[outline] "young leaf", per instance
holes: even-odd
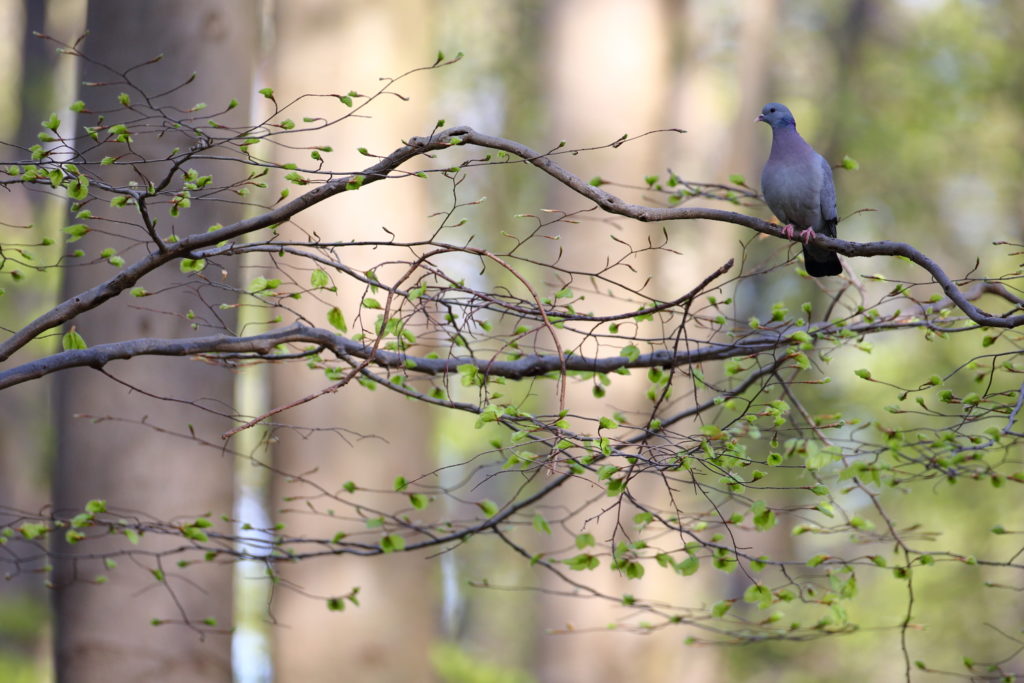
[[[310,282],[312,287],[317,288],[323,288],[328,286],[330,281],[327,273],[321,269],[316,269],[311,274]]]
[[[492,501],[488,500],[484,500],[477,503],[477,505],[484,513],[488,517],[493,517],[499,510],[497,504]]]
[[[333,307],[328,313],[327,316],[328,322],[342,333],[347,333],[348,329],[345,319],[341,311],[337,307]]]
[[[87,345],[81,334],[77,332],[74,326],[69,331],[62,336],[62,346],[64,350],[69,350],[88,349]]]
[[[379,546],[385,553],[389,553],[403,550],[406,546],[406,542],[404,538],[397,534],[389,534],[381,538]]]

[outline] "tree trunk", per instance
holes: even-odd
[[[229,421],[199,406],[221,408],[231,402],[232,376],[194,361],[135,359],[129,364],[111,364],[103,372],[157,396],[184,399],[179,403],[150,398],[89,369],[59,375],[55,400],[59,430],[53,506],[58,515],[75,514],[91,499],[103,499],[114,514],[134,519],[231,515],[233,459],[216,448],[203,448],[189,433],[216,443]],[[104,567],[96,555],[134,548],[119,536],[67,545],[62,532],[54,534],[57,678],[61,682],[124,681],[230,681],[231,565],[211,562],[178,569],[176,555],[161,565],[156,555],[119,556],[117,568]],[[213,112],[234,96],[241,102],[232,123],[246,118],[255,40],[255,14],[243,0],[213,0],[188,8],[170,0],[150,1],[108,0],[89,4],[85,50],[92,60],[123,70],[165,53],[159,67],[132,71],[132,80],[151,93],[167,91],[197,71],[195,83],[162,100],[184,108],[208,101]],[[206,311],[194,288],[174,288],[146,300],[146,307],[130,307],[114,301],[73,321],[89,344],[149,336],[181,337],[193,334],[185,317],[189,310]],[[175,220],[161,215],[160,234],[187,234],[242,217],[238,205],[197,202]],[[103,264],[66,270],[63,291],[68,297],[111,275],[113,266]],[[86,88],[80,97],[96,110],[115,109],[118,85],[109,88]],[[138,140],[134,150],[142,154],[167,153],[184,139],[169,134],[161,141]],[[97,256],[101,248],[118,242],[96,231],[78,243],[86,252],[85,262]],[[149,276],[141,283],[154,292],[185,279],[174,269]],[[84,81],[115,81],[110,72],[87,63],[82,74]],[[157,551],[171,546],[147,535],[134,550]],[[142,421],[187,436],[179,441],[143,425]],[[153,619],[191,622],[195,629],[173,624],[150,626]],[[74,417],[78,413],[123,419],[97,422]],[[222,632],[214,633],[201,621],[213,617]],[[90,205],[95,215],[111,215],[112,208]],[[119,182],[142,179],[133,171],[125,171]],[[215,180],[230,169],[210,166]],[[160,567],[167,575],[158,582],[150,572]],[[94,582],[96,574],[109,574],[109,583]],[[123,230],[115,222],[103,224],[110,232]],[[170,545],[181,546],[184,539],[170,539]]]
[[[367,682],[429,680],[429,647],[436,634],[436,563],[418,554],[397,553],[377,558],[345,557],[277,564],[284,587],[275,591],[272,609],[278,625],[274,631],[280,683],[344,680]],[[382,76],[393,77],[431,60],[438,46],[428,43],[429,2],[369,3],[350,0],[291,0],[278,4],[277,42],[271,85],[282,102],[307,92],[373,91]],[[389,489],[395,477],[431,470],[432,409],[380,390],[370,393],[354,381],[342,390],[280,415],[275,421],[332,430],[277,429],[274,466],[287,473],[303,473],[330,491],[349,479],[369,489]],[[283,234],[297,236],[314,232],[329,240],[388,239],[381,225],[407,240],[421,239],[432,230],[425,188],[383,182],[359,193],[350,193],[312,208],[293,224],[281,227]],[[426,134],[437,117],[425,117],[414,105],[391,98],[372,105],[372,121],[353,120],[323,131],[314,143],[334,147],[329,161],[338,169],[360,168],[365,159],[354,151],[361,145],[375,152],[392,149],[409,136]],[[277,478],[275,492],[280,521],[292,536],[328,538],[346,526],[324,512],[332,503],[314,499],[319,516],[285,497],[311,493],[305,486]],[[324,387],[325,375],[289,365],[275,368],[275,404],[279,405]],[[429,99],[431,74],[420,74],[396,88],[416,104]],[[338,256],[362,271],[386,258],[376,251],[343,249]],[[351,324],[361,297],[345,278],[333,303],[343,309]],[[311,596],[342,595],[359,586],[360,607],[351,606],[343,612],[329,611],[323,600]],[[325,321],[326,308],[310,296],[295,305],[313,321]],[[360,493],[359,503],[391,506],[394,500]],[[309,160],[308,151],[296,151],[292,157],[280,156],[278,162]],[[316,115],[318,104],[304,103],[300,115]],[[372,61],[347,57],[373,53]],[[381,271],[381,277],[391,278],[394,271]]]

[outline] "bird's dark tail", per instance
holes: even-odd
[[[803,252],[805,264],[805,268],[808,274],[814,277],[818,277],[833,276],[841,274],[843,270],[841,263],[836,253],[821,248],[808,245],[803,245]]]

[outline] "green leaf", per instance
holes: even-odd
[[[409,290],[407,298],[411,302],[416,301],[424,295],[426,291],[426,284],[424,283],[413,289]]]
[[[640,350],[634,345],[630,344],[623,348],[619,353],[620,356],[625,357],[631,362],[635,362],[639,358]]]
[[[764,609],[771,605],[773,598],[770,590],[765,586],[757,584],[752,584],[745,590],[743,598],[745,602],[758,604],[759,608]]]
[[[488,500],[484,500],[477,503],[477,505],[484,513],[488,517],[492,517],[498,513],[499,509],[496,503],[492,501]]]
[[[711,612],[714,617],[722,617],[731,608],[733,603],[730,601],[719,601],[711,606]]]
[[[690,556],[685,559],[676,565],[676,571],[684,576],[688,576],[692,575],[698,571],[700,563],[699,557],[694,556]]]
[[[399,475],[395,479],[393,483],[393,488],[396,492],[404,490],[408,486],[408,482],[404,476]]]
[[[773,511],[769,508],[763,500],[756,500],[751,507],[751,511],[755,527],[759,531],[764,531],[773,528],[776,524],[776,517]]]
[[[593,535],[589,533],[581,533],[575,537],[575,544],[578,549],[583,549],[587,547],[591,547],[596,545],[596,541]]]
[[[643,565],[638,562],[631,561],[625,565],[625,573],[628,579],[641,579],[645,573],[645,569]]]
[[[427,507],[429,503],[429,499],[425,494],[414,493],[409,495],[409,500],[413,507],[421,510]]]
[[[346,334],[348,330],[345,319],[341,311],[337,307],[333,307],[327,314],[327,319],[330,324],[341,332]]]
[[[63,230],[68,236],[67,242],[72,243],[77,241],[90,231],[90,228],[84,224],[74,224],[63,228]]]
[[[870,380],[872,376],[870,371],[862,368],[862,369],[855,370],[855,375],[861,378],[866,380]]]
[[[619,479],[609,479],[607,486],[606,495],[610,497],[620,496],[626,487],[626,479],[621,478]]]
[[[569,559],[561,561],[571,569],[578,571],[585,570],[592,570],[598,567],[600,563],[599,558],[589,554],[579,554]]]
[[[730,182],[736,185],[741,185],[741,186],[746,184],[744,175],[739,174],[732,174],[728,177]]]
[[[18,530],[25,539],[32,540],[41,537],[51,529],[45,524],[39,523],[23,522],[18,528]]]
[[[69,350],[88,349],[87,345],[84,339],[80,333],[79,334],[73,326],[72,329],[62,336],[62,346],[65,351]]]
[[[818,442],[809,439],[805,444],[806,454],[805,466],[812,471],[816,471],[830,464],[836,460],[838,456],[835,448],[831,446],[822,449]]]
[[[401,535],[395,534],[388,534],[381,539],[380,544],[380,548],[386,553],[394,552],[403,550],[406,546],[406,541]]]
[[[321,269],[316,269],[311,274],[310,281],[313,288],[323,288],[328,286],[330,281],[327,273]]]
[[[274,93],[273,89],[269,87],[266,87],[259,90],[258,89],[258,93],[262,95],[266,98],[273,100],[274,98]]]
[[[123,92],[118,94],[117,100],[121,105],[126,107],[130,106],[131,102],[129,95]]]
[[[848,155],[844,155],[842,162],[842,167],[847,170],[855,171],[859,169],[859,163],[854,159]]]
[[[179,268],[180,272],[185,273],[201,272],[205,268],[206,264],[205,259],[197,259],[183,258],[180,263]]]
[[[106,512],[107,508],[106,501],[101,499],[92,499],[87,502],[84,508],[86,512],[94,514]]]
[[[281,280],[277,279],[269,279],[262,276],[258,276],[251,282],[247,289],[248,293],[257,294],[266,291],[272,291],[281,284]]]
[[[53,112],[48,119],[40,123],[43,127],[55,132],[60,125],[60,120],[55,112]]]
[[[94,520],[94,514],[85,512],[75,515],[70,521],[70,523],[73,528],[80,528],[92,524]]]
[[[362,300],[362,307],[369,309],[382,309],[382,306],[379,301],[371,297],[367,297]]]
[[[66,189],[68,196],[74,200],[82,200],[87,198],[89,189],[89,181],[87,177],[80,175],[68,182]]]
[[[807,561],[806,565],[809,567],[814,567],[818,566],[827,560],[830,556],[823,554],[818,554]]]
[[[601,417],[599,427],[601,429],[615,429],[619,426],[617,422],[611,418],[607,417]]]
[[[543,516],[539,514],[535,514],[532,521],[533,527],[538,531],[550,535],[552,531],[548,523]]]
[[[285,119],[279,124],[282,129],[289,130],[294,129],[296,124],[290,119]]]
[[[77,100],[69,106],[69,110],[78,113],[84,110],[86,105],[82,100]]]

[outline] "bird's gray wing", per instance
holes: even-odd
[[[836,227],[838,220],[836,193],[833,178],[831,167],[825,158],[819,155],[819,161],[822,171],[822,179],[820,191],[820,206],[823,232],[827,235],[833,237],[837,236]]]

